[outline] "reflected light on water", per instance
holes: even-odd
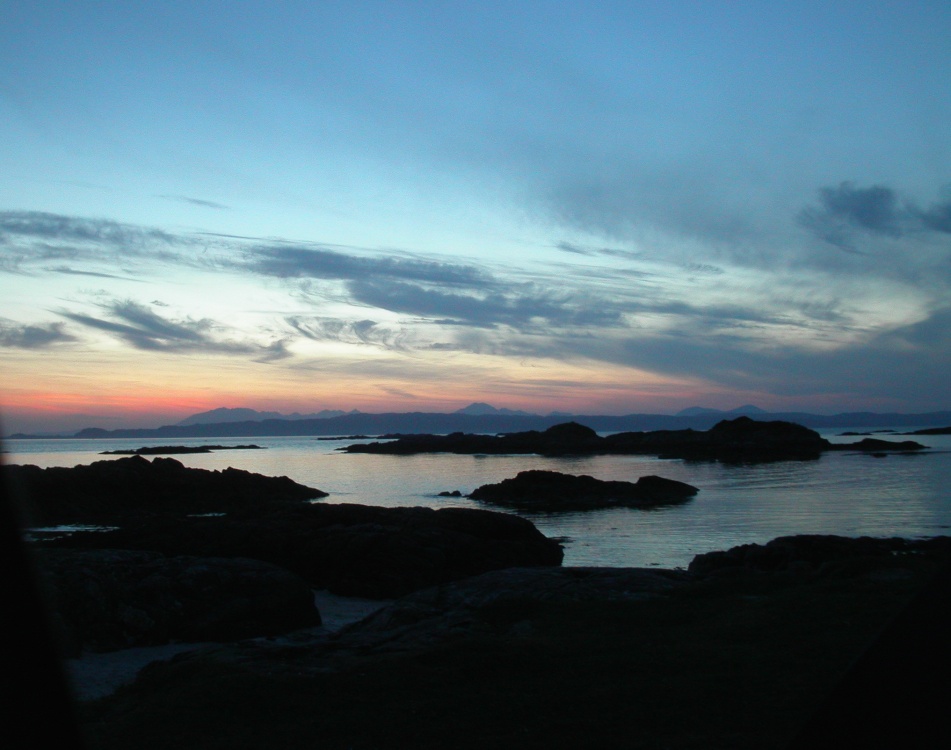
[[[653,474],[690,483],[701,491],[685,504],[650,510],[619,509],[528,516],[547,536],[567,538],[565,565],[652,566],[685,567],[695,554],[751,542],[761,543],[782,535],[809,533],[884,536],[928,536],[948,533],[951,528],[951,451],[940,450],[923,455],[893,455],[883,458],[851,453],[830,453],[815,461],[798,461],[736,466],[632,456],[575,457],[436,455],[394,456],[338,453],[335,448],[355,441],[319,441],[312,438],[237,438],[222,444],[256,443],[267,449],[174,455],[186,466],[215,470],[234,467],[271,476],[284,476],[331,493],[323,502],[358,503],[382,506],[489,507],[465,498],[438,497],[438,492],[458,490],[466,494],[483,484],[497,482],[528,469],[543,469],[594,476],[600,479],[634,481],[641,476]],[[97,455],[101,451],[162,444],[138,440],[84,441],[74,440],[8,441],[6,463],[31,463],[41,466],[68,466],[117,458]],[[951,441],[927,438],[937,448],[951,447]],[[176,443],[196,445],[208,440],[188,439]]]

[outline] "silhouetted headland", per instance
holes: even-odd
[[[951,434],[951,426],[944,426],[946,427],[926,428],[912,431],[902,434],[909,435],[942,435]]]

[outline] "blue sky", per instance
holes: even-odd
[[[915,411],[950,408],[951,304],[951,6],[937,2],[627,2],[553,2],[95,3],[6,2],[0,22],[0,339],[5,423],[13,428],[163,423],[217,405],[279,409],[452,410],[474,400],[536,411],[673,411],[695,404],[727,408],[751,401],[772,409]]]

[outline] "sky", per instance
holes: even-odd
[[[4,0],[0,23],[0,411],[3,432],[162,425],[221,405],[281,411],[452,411],[475,401],[541,413],[671,413],[695,405],[726,409],[749,403],[771,410],[920,412],[951,408],[951,8],[947,2],[544,1],[474,2],[60,2]]]

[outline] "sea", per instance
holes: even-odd
[[[636,456],[546,457],[531,455],[466,455],[432,454],[401,456],[344,453],[339,448],[362,440],[307,437],[176,439],[175,445],[200,445],[215,441],[223,445],[256,444],[262,450],[229,450],[172,456],[186,466],[218,471],[230,467],[271,476],[283,476],[330,493],[320,503],[354,503],[391,507],[404,506],[493,508],[463,496],[482,484],[495,483],[528,469],[543,469],[607,480],[636,481],[640,476],[655,475],[686,482],[700,489],[697,495],[686,503],[647,510],[622,508],[580,512],[519,514],[530,519],[545,535],[563,541],[566,565],[583,566],[684,568],[697,554],[748,543],[763,543],[780,536],[799,534],[919,538],[951,534],[951,435],[906,437],[893,434],[874,434],[885,440],[915,439],[929,448],[916,454],[890,454],[884,457],[849,451],[827,453],[817,460],[737,465]],[[3,462],[66,467],[119,458],[101,452],[168,444],[168,440],[138,439],[73,439],[5,440]],[[841,435],[850,428],[817,431],[833,442],[854,442],[862,438]],[[439,492],[459,490],[463,497],[441,497]],[[865,426],[854,431],[877,432]]]

